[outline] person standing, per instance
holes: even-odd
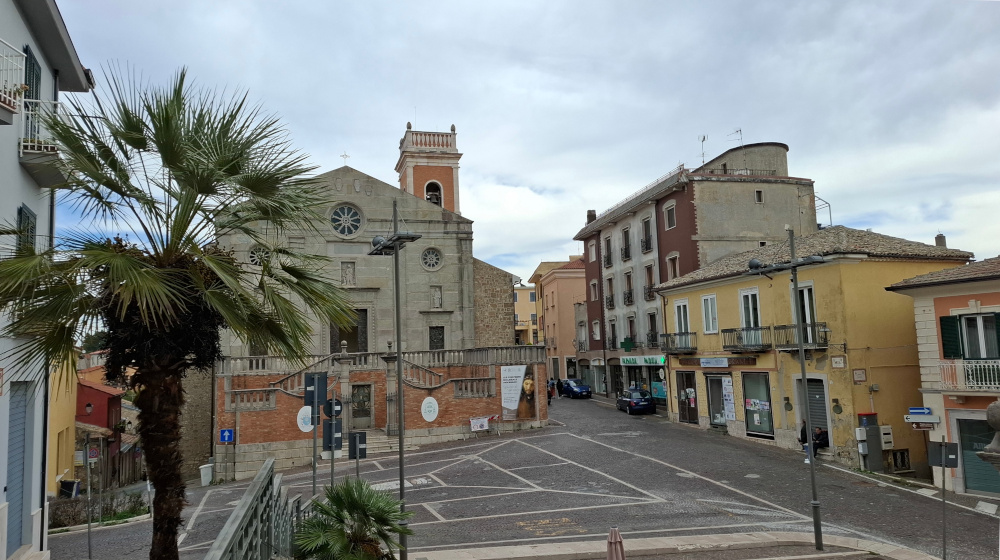
[[[550,378],[547,387],[547,404],[551,405],[552,396],[555,392],[555,382],[553,378]]]
[[[561,397],[563,396],[563,384],[562,379],[558,379],[557,381],[556,379],[556,388],[558,396]]]
[[[807,424],[805,419],[803,419],[801,424],[800,435],[798,439],[799,443],[803,446],[806,456],[805,462],[808,463],[809,461],[809,444],[810,440],[809,435],[807,429]]]

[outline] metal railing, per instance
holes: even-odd
[[[631,259],[631,247],[627,245],[621,248],[621,261],[627,261]]]
[[[660,346],[663,351],[669,354],[676,354],[695,353],[697,350],[697,333],[687,332],[681,333],[668,333],[660,335]]]
[[[676,183],[681,172],[684,171],[684,164],[679,164],[677,167],[656,179],[619,202],[598,215],[597,220],[614,213],[646,195],[651,190],[673,176],[677,176],[672,183]]]
[[[62,117],[61,105],[57,102],[26,99],[23,100],[24,110],[22,114],[23,125],[19,142],[19,155],[23,156],[27,153],[58,153],[58,145],[54,137],[48,129],[44,122],[44,118],[52,113],[58,117]]]
[[[776,348],[783,350],[797,350],[800,337],[806,349],[824,349],[828,347],[829,330],[825,322],[818,323],[809,323],[802,325],[801,330],[795,325],[779,325],[774,327],[774,344]]]
[[[653,249],[652,238],[651,236],[640,239],[640,248],[643,253],[647,253]]]
[[[603,263],[605,268],[611,267],[613,263],[612,262],[612,258],[610,254],[604,254],[603,257]]]
[[[581,352],[585,352],[589,350],[589,345],[587,340],[578,340],[577,343],[577,350]]]
[[[1000,392],[1000,360],[995,359],[989,360],[967,360],[940,360],[939,367],[941,378],[940,384],[943,389],[963,390],[993,392]]]
[[[19,111],[19,104],[25,90],[25,54],[12,45],[0,39],[0,105],[15,113]]]
[[[633,290],[623,290],[623,305],[634,305],[634,294]]]
[[[656,294],[654,290],[654,285],[645,285],[643,292],[645,301],[651,301],[656,298]]]
[[[606,296],[605,297],[605,307],[608,309],[614,309],[615,307],[615,303],[614,296],[612,295],[608,295]]]
[[[617,338],[609,338],[608,341],[608,348],[612,350],[616,350],[619,348],[619,344]]]
[[[746,328],[739,328],[721,329],[723,340],[723,349],[727,351],[740,352],[758,352],[767,350],[772,348],[772,332],[770,327],[750,327]]]
[[[659,342],[659,333],[656,331],[647,331],[646,336],[646,346],[652,348],[657,346]]]
[[[728,168],[705,168],[690,172],[693,174],[705,174],[728,175],[761,176],[777,176],[777,170],[769,169]]]

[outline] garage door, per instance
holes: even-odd
[[[977,456],[976,452],[981,451],[993,440],[994,432],[985,420],[973,420],[959,419],[958,423],[964,478],[967,491],[976,491],[1000,493],[1000,475],[994,467]]]
[[[10,556],[22,545],[24,485],[24,467],[26,436],[26,427],[28,403],[28,384],[21,382],[11,383],[10,396],[10,411],[7,492],[8,510],[6,556]]]

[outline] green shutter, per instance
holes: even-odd
[[[963,358],[960,330],[960,318],[956,316],[943,316],[939,318],[943,357],[947,359]]]
[[[1000,313],[994,313],[994,333],[997,339],[997,348],[1000,349]],[[1000,358],[1000,356],[993,356],[990,358],[995,359]]]

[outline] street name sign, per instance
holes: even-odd
[[[931,423],[912,423],[911,425],[912,429],[917,430],[933,430],[935,425]]]
[[[919,414],[911,414],[907,415],[904,415],[904,421],[910,423],[940,423],[940,417],[931,415]]]

